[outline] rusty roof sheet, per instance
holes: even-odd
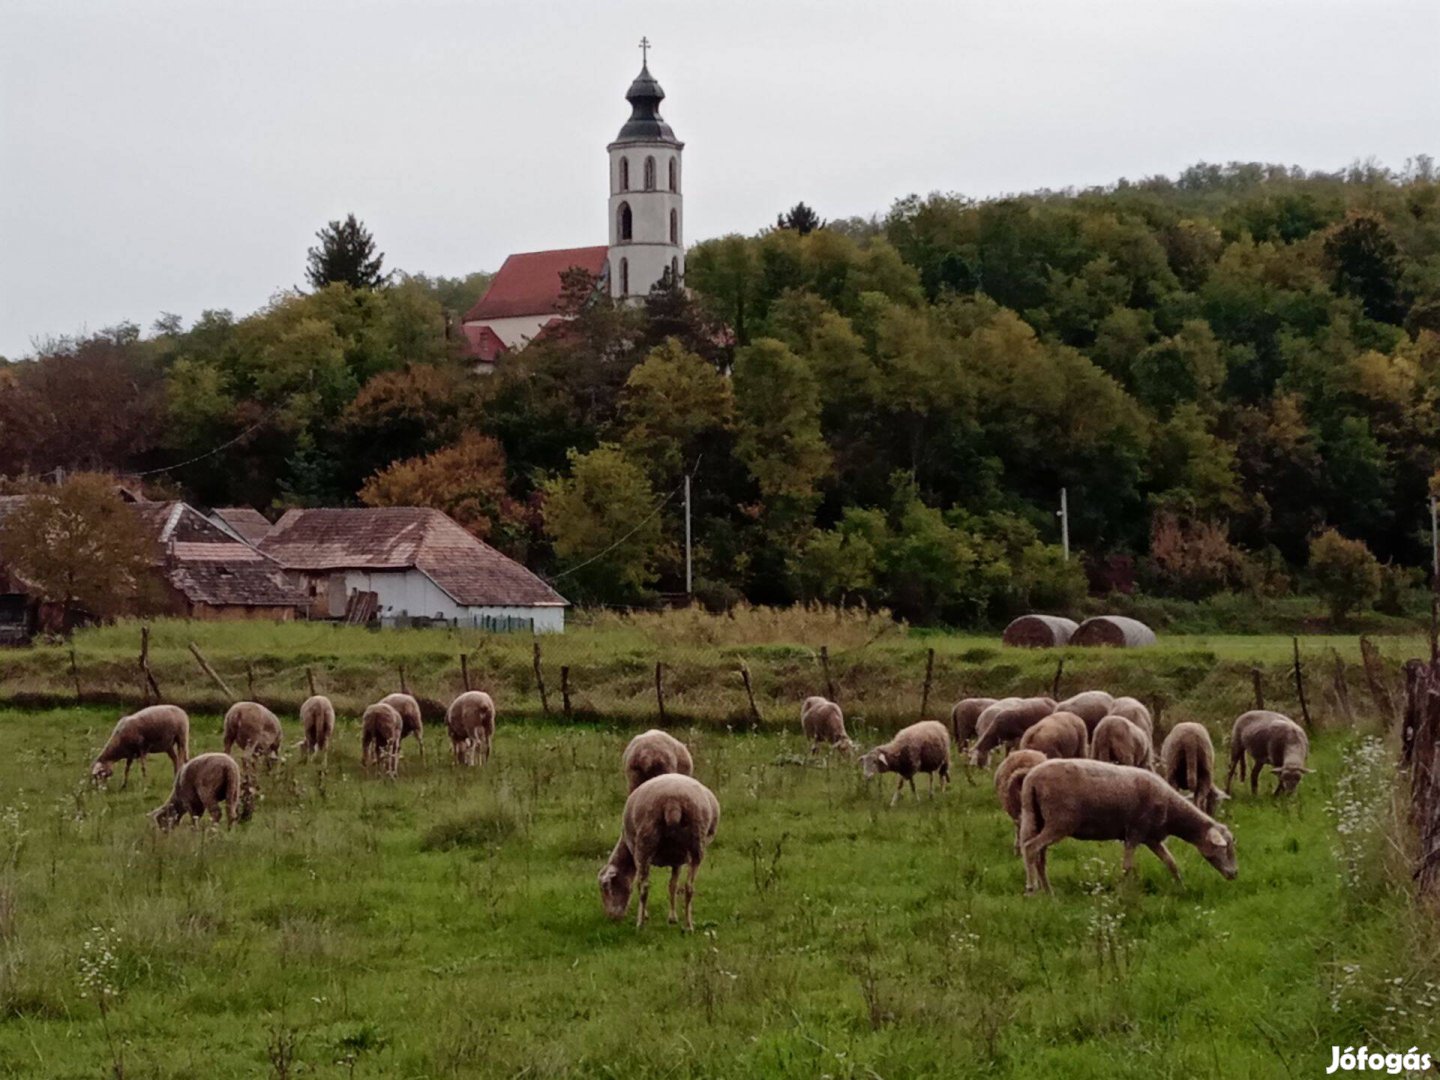
[[[287,569],[317,571],[350,569],[375,571],[416,569],[425,574],[458,603],[469,606],[561,606],[569,603],[530,570],[480,541],[440,511],[427,508],[391,507],[379,508],[291,510],[282,516],[259,547]]]

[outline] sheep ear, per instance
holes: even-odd
[[[1230,799],[1231,795],[1218,789],[1215,793],[1218,801],[1225,801]]]
[[[1208,842],[1214,845],[1224,847],[1227,843],[1225,836],[1218,827],[1212,827],[1207,833],[1206,838]]]
[[[888,767],[889,763],[886,754],[882,751],[877,751],[877,759],[880,764]]]
[[[1303,767],[1301,771],[1305,774],[1311,774],[1315,772],[1315,770],[1307,767]]]

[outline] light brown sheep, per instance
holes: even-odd
[[[198,755],[184,764],[177,772],[171,794],[167,802],[152,812],[150,816],[157,826],[168,831],[187,813],[195,823],[206,812],[218,823],[224,805],[227,827],[233,825],[241,789],[241,773],[236,761],[226,753],[210,752]]]
[[[1218,802],[1229,797],[1214,785],[1214,749],[1210,734],[1203,725],[1193,722],[1183,722],[1176,725],[1166,737],[1161,748],[1161,776],[1177,790],[1188,790],[1197,806],[1206,813],[1213,815]]]
[[[693,761],[686,745],[664,731],[652,729],[633,737],[623,752],[622,767],[627,780],[627,791],[632,792],[645,782],[659,775],[678,774],[689,776],[693,774]]]
[[[1181,874],[1164,842],[1172,834],[1190,843],[1228,880],[1238,874],[1234,838],[1227,828],[1189,802],[1154,773],[1143,769],[1088,760],[1069,759],[1044,762],[1031,768],[1022,785],[1021,851],[1026,865],[1026,892],[1051,891],[1045,862],[1048,847],[1068,837],[1085,840],[1117,840],[1124,845],[1124,871],[1133,871],[1134,849],[1141,844],[1153,851],[1180,883]]]
[[[423,740],[424,722],[420,704],[415,697],[407,693],[392,693],[381,699],[381,703],[391,706],[401,718],[402,724],[401,739],[414,734],[421,761],[425,757]]]
[[[1151,712],[1141,701],[1132,697],[1119,697],[1114,699],[1108,715],[1115,715],[1123,717],[1144,730],[1153,745],[1155,737],[1155,726]]]
[[[142,776],[146,776],[145,757],[152,753],[165,753],[171,760],[177,775],[189,757],[189,723],[187,714],[176,705],[153,705],[121,718],[116,724],[106,744],[92,764],[91,779],[99,785],[113,775],[113,763],[124,760],[125,766],[122,789],[128,786],[128,776],[132,763],[139,760]]]
[[[492,697],[484,691],[468,691],[456,697],[447,710],[446,723],[455,763],[470,766],[475,764],[477,755],[482,766],[488,762],[495,728],[496,710]]]
[[[313,695],[305,700],[300,709],[300,717],[302,729],[302,753],[310,754],[327,751],[335,726],[335,709],[329,698],[323,695]]]
[[[1088,732],[1093,736],[1094,730],[1102,718],[1111,713],[1114,699],[1109,693],[1099,690],[1082,692],[1056,704],[1055,710],[1071,712],[1079,716],[1085,722]]]
[[[1290,718],[1274,712],[1255,710],[1241,715],[1233,726],[1230,743],[1230,760],[1226,791],[1230,791],[1234,774],[1238,765],[1243,782],[1245,778],[1245,756],[1248,752],[1253,761],[1250,778],[1252,795],[1257,792],[1260,774],[1265,764],[1278,774],[1275,796],[1293,792],[1303,776],[1314,771],[1304,766],[1309,752],[1308,737],[1303,729]]]
[[[1086,757],[1088,752],[1088,737],[1084,721],[1072,713],[1057,711],[1042,719],[1027,729],[1022,736],[1019,743],[1021,749],[1037,750],[1050,758]]]
[[[254,702],[243,701],[232,705],[225,715],[223,730],[223,745],[225,753],[230,753],[237,744],[242,752],[257,758],[264,757],[271,761],[278,759],[281,748],[283,735],[279,720],[267,707]]]
[[[842,709],[837,703],[820,696],[810,696],[802,704],[800,717],[803,734],[811,740],[811,753],[815,752],[824,744],[847,750],[854,746],[846,731]]]
[[[957,748],[963,750],[970,740],[976,736],[979,717],[986,709],[995,704],[997,699],[980,697],[962,699],[953,706],[951,712],[951,727]]]
[[[914,776],[921,771],[930,775],[929,791],[933,798],[935,791],[935,773],[939,773],[942,788],[949,783],[950,734],[944,725],[936,721],[922,721],[902,729],[890,741],[871,750],[859,759],[863,775],[867,780],[879,773],[896,773],[898,778],[897,788],[890,802],[891,807],[898,801],[908,780],[914,795],[918,800],[918,791],[914,783]]]
[[[1019,828],[1021,813],[1020,793],[1024,778],[1033,767],[1049,759],[1039,750],[1023,749],[1009,753],[995,770],[994,781],[996,793],[1002,807],[1015,824],[1014,851],[1020,853]]]
[[[1113,714],[1102,719],[1095,729],[1091,742],[1090,756],[1097,761],[1148,769],[1153,767],[1153,746],[1149,735],[1144,728],[1123,716]]]
[[[649,874],[652,866],[673,868],[669,888],[669,923],[676,923],[676,889],[681,866],[688,868],[684,887],[686,931],[694,930],[693,907],[696,875],[707,848],[715,836],[720,815],[719,801],[707,787],[689,776],[672,773],[650,778],[630,793],[623,812],[621,836],[597,878],[606,915],[615,921],[624,918],[636,880],[640,885],[636,927],[642,927],[648,916]]]
[[[367,766],[381,763],[387,776],[394,780],[397,773],[402,726],[400,714],[389,704],[378,702],[367,707],[361,717],[362,735],[362,764]]]
[[[1010,750],[1016,746],[1027,729],[1057,710],[1055,702],[1046,696],[1022,699],[1002,699],[982,712],[977,722],[977,740],[971,751],[971,764],[983,767],[988,763],[990,750],[1004,743]]]

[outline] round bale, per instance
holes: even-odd
[[[1028,614],[1015,619],[1007,625],[1002,636],[1003,645],[1036,648],[1047,648],[1063,646],[1069,643],[1077,628],[1076,622],[1064,617],[1036,614]]]
[[[1101,646],[1128,647],[1150,646],[1156,643],[1156,635],[1149,627],[1137,620],[1121,616],[1100,616],[1088,619],[1080,625],[1071,638],[1070,644],[1079,647]]]

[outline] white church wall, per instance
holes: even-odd
[[[554,313],[543,313],[536,315],[514,316],[494,319],[476,320],[466,325],[475,325],[488,326],[508,348],[518,349],[534,338],[545,324],[555,317]]]

